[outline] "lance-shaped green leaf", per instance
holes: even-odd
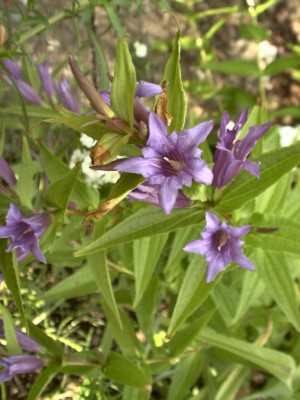
[[[94,276],[88,265],[86,265],[81,268],[76,270],[71,276],[69,276],[61,281],[59,283],[43,293],[39,298],[46,301],[51,301],[58,300],[75,298],[98,292],[97,291],[97,285],[95,281]]]
[[[249,363],[268,372],[283,382],[289,387],[291,387],[293,375],[296,369],[296,365],[294,359],[290,356],[285,354],[285,353],[270,349],[261,347],[254,343],[250,343],[216,333],[209,329],[203,329],[199,335],[199,339],[205,343],[226,351],[234,357],[238,357],[241,362],[245,362],[248,366]]]
[[[275,60],[266,67],[264,71],[263,70],[264,75],[272,75],[277,74],[283,71],[287,70],[291,68],[298,68],[300,65],[300,55],[293,55],[291,56],[281,57]]]
[[[149,376],[144,371],[144,370],[135,364],[130,360],[121,354],[117,353],[111,353],[103,366],[102,371],[106,377],[115,381],[121,384],[135,387],[140,388],[147,389],[151,383]]]
[[[180,60],[181,42],[181,33],[179,29],[178,30],[174,40],[173,45],[172,51],[169,59],[166,65],[163,76],[162,81],[167,81],[168,112],[172,117],[172,121],[169,128],[169,132],[175,131],[180,131],[184,128],[186,113],[186,96],[183,87],[181,76]]]
[[[260,248],[273,252],[280,253],[284,253],[300,255],[300,223],[293,220],[266,214],[263,215],[255,214],[251,221],[254,227],[250,233],[245,238],[247,245],[255,249]]]
[[[257,77],[261,74],[258,67],[256,61],[246,60],[233,60],[217,61],[213,60],[206,63],[203,67],[211,70],[217,72],[237,75],[246,76],[252,76]]]
[[[285,255],[264,251],[257,249],[254,254],[255,262],[254,262],[257,272],[265,284],[266,288],[288,319],[295,327],[299,332],[300,328],[300,317],[297,298],[295,291],[294,284],[290,269]]]
[[[81,133],[84,133],[90,137],[96,140],[100,139],[104,134],[109,133],[114,133],[113,129],[108,128],[106,124],[102,122],[102,121],[97,114],[78,115],[68,110],[66,113],[65,109],[61,114],[54,117],[55,118],[48,119],[43,122],[46,122],[52,124],[56,123],[64,125],[74,130],[78,133],[79,137]]]
[[[56,359],[62,359],[63,355],[63,346],[60,342],[55,340],[47,335],[44,331],[34,324],[29,320],[28,319],[29,332],[31,337],[37,341],[41,346],[48,350],[50,354],[55,355]]]
[[[195,312],[206,299],[217,282],[219,278],[217,278],[211,283],[206,283],[206,263],[202,257],[194,256],[190,264],[179,292],[178,296],[171,320],[168,331],[169,334],[174,334],[187,319],[190,316]]]
[[[116,60],[113,80],[111,92],[111,106],[115,113],[132,127],[134,122],[133,109],[133,104],[135,96],[136,84],[136,78],[134,66],[133,66],[127,42],[125,38],[120,38],[117,47]]]
[[[11,315],[7,309],[7,308],[0,304],[0,315],[2,316],[4,327],[4,337],[7,343],[6,342],[6,347],[9,355],[22,354],[22,351],[17,338],[13,320]]]
[[[134,259],[133,260],[134,264],[135,286],[135,292],[134,307],[136,307],[143,295],[154,272],[155,268],[165,244],[169,234],[162,235],[144,238],[134,241],[133,248]]]
[[[34,185],[33,176],[36,171],[36,168],[33,161],[31,157],[30,150],[26,137],[24,135],[23,140],[23,146],[21,162],[21,166],[19,172],[19,177],[17,185],[17,192],[23,205],[30,209],[32,208],[31,201],[36,192]]]
[[[176,367],[174,375],[171,382],[168,393],[167,400],[181,400],[185,398],[189,391],[192,386],[199,376],[201,371],[204,367],[205,361],[203,353],[199,352],[195,352],[194,354],[190,354],[180,360]]]
[[[28,400],[37,400],[41,398],[41,395],[46,388],[47,386],[60,371],[62,367],[60,364],[51,364],[40,373],[37,378],[33,384],[30,388],[30,390],[28,394]]]
[[[88,264],[91,271],[96,284],[106,303],[113,313],[121,330],[122,328],[122,324],[113,291],[110,277],[107,264],[105,251],[100,251],[100,252],[92,254],[88,256]],[[100,221],[95,225],[92,238],[95,238],[103,233],[104,228],[104,224]]]
[[[77,165],[71,170],[62,178],[57,180],[50,184],[45,193],[45,198],[48,203],[57,207],[62,210],[66,209],[69,199],[77,179],[78,174],[80,170],[80,165]]]
[[[199,224],[204,217],[204,211],[197,209],[176,209],[172,211],[171,215],[166,215],[163,211],[158,208],[153,206],[149,206],[142,209],[113,228],[91,244],[75,253],[75,256],[80,256],[92,254],[100,250],[108,249],[120,244],[126,243],[144,237],[148,237],[170,232],[178,228]]]
[[[299,163],[300,163],[300,145],[299,143],[292,146],[261,155],[259,160],[254,161],[261,161],[260,170],[260,179],[256,178],[245,171],[241,172],[234,181],[229,184],[224,190],[221,197],[218,201],[216,208],[218,211],[224,214],[228,214],[237,209],[260,194],[277,181],[282,176],[289,171]]]
[[[7,247],[7,241],[3,239],[0,245],[0,264],[2,268],[3,273],[5,282],[8,288],[11,293],[15,303],[21,316],[22,321],[28,333],[28,326],[26,316],[24,310],[21,293],[20,286],[20,281],[19,277],[18,264],[15,250],[12,252],[6,252],[5,250]]]

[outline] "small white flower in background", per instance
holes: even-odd
[[[282,147],[290,146],[298,140],[300,140],[300,125],[299,125],[295,127],[289,126],[279,126],[278,128],[280,139],[280,143]]]
[[[79,162],[81,163],[82,171],[85,176],[85,182],[95,188],[98,188],[107,183],[116,183],[120,176],[120,174],[116,171],[97,171],[91,169],[91,159],[88,150],[84,150],[76,149],[71,156],[69,164],[69,167],[72,168]]]
[[[143,58],[147,56],[148,49],[146,44],[142,43],[138,41],[135,41],[133,45],[135,49],[136,56],[139,58]]]
[[[265,40],[261,42],[260,42],[258,46],[258,60],[260,67],[262,70],[266,68],[272,61],[274,61],[277,55],[278,51],[277,47],[272,45],[269,41]]]
[[[96,144],[96,140],[95,140],[92,138],[83,133],[81,133],[80,140],[80,141],[83,145],[84,146],[89,149],[90,149]]]

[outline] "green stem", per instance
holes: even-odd
[[[47,28],[44,24],[39,24],[21,36],[18,42],[18,44],[25,42],[30,39],[30,38],[43,31]],[[52,25],[70,16],[70,12],[69,10],[65,10],[49,18],[48,22],[51,26]],[[89,4],[85,3],[80,6],[78,11],[82,11],[84,8],[88,6],[88,5]]]

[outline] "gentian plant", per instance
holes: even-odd
[[[152,83],[146,71],[134,66],[126,37],[122,34],[115,9],[116,1],[105,2],[105,9],[118,33],[114,70],[109,71],[93,28],[89,26],[87,32],[95,48],[92,81],[81,51],[68,57],[58,67],[48,61],[36,65],[34,56],[20,62],[26,47],[20,46],[13,51],[8,47],[1,62],[2,92],[11,91],[1,111],[4,135],[0,132],[0,287],[3,300],[0,306],[0,388],[3,399],[8,400],[17,394],[31,400],[57,398],[144,400],[156,399],[179,400],[279,398],[289,400],[299,396],[299,289],[300,221],[299,185],[300,143],[281,147],[275,120],[281,113],[268,106],[266,94],[263,90],[264,78],[277,72],[286,62],[296,68],[299,56],[264,66],[253,61],[246,71],[259,81],[256,99],[247,106],[248,97],[243,90],[230,102],[223,101],[229,88],[214,88],[209,111],[204,108],[196,116],[187,100],[184,88],[202,87],[202,74],[211,71],[206,85],[213,85],[212,71],[246,74],[239,66],[248,66],[248,60],[222,61],[211,60],[208,39],[226,23],[226,17],[199,40],[184,40],[185,53],[194,42],[202,57],[195,64],[198,82],[180,76],[181,33],[178,28],[167,64],[158,79],[159,64]],[[264,9],[270,2],[251,7],[251,17],[256,25],[242,24],[240,32],[256,41],[265,36],[257,27]],[[95,5],[78,2],[70,15],[92,23],[95,15],[89,15]],[[36,31],[18,38],[20,44]],[[68,9],[56,18],[68,18]],[[82,93],[79,103],[75,94],[80,89]]]

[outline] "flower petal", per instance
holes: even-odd
[[[178,193],[178,190],[182,187],[179,183],[177,178],[172,176],[172,177],[165,178],[165,179],[160,189],[158,194],[160,202],[161,207],[162,207],[166,214],[170,214],[170,213],[174,207]]]
[[[190,150],[191,148],[200,144],[204,142],[211,131],[212,131],[214,123],[212,119],[201,123],[192,128],[183,130],[178,137],[178,150],[183,153]]]

